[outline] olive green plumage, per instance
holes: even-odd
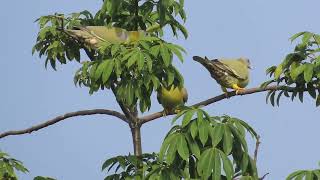
[[[245,58],[231,59],[217,59],[209,60],[207,57],[203,58],[198,56],[194,56],[193,59],[198,62],[202,64],[210,73],[212,77],[213,78],[220,84],[225,92],[226,92],[226,88],[230,88],[234,89],[238,92],[240,90],[242,90],[248,85],[249,81],[249,75],[250,63],[249,59]]]
[[[182,107],[187,102],[188,98],[188,94],[186,88],[182,87],[183,88],[176,87],[172,85],[172,86],[167,88],[163,87],[161,87],[158,91],[157,98],[159,103],[163,106],[164,110],[164,115],[177,112],[179,109],[179,107]]]
[[[145,36],[146,32],[141,30],[137,31],[128,31],[124,29],[115,27],[97,26],[78,26],[80,27],[75,27],[72,29],[68,29],[64,30],[67,34],[81,42],[83,42],[93,49],[98,48],[100,47],[103,42],[107,42],[115,44],[116,43],[120,43],[136,41]]]

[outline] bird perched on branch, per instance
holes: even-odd
[[[221,86],[222,90],[226,93],[227,93],[227,88],[230,88],[236,90],[236,94],[237,94],[247,86],[249,82],[249,69],[251,69],[249,59],[245,58],[231,59],[216,59],[210,60],[206,57],[204,58],[197,56],[193,56],[193,60],[194,60],[202,64],[210,73],[213,79],[214,78]]]
[[[188,99],[188,94],[186,88],[182,87],[182,88],[172,85],[167,88],[163,86],[158,90],[157,98],[159,103],[163,106],[164,110],[163,112],[164,116],[171,113],[177,113],[181,110],[179,109],[184,106]]]
[[[97,26],[77,26],[72,29],[64,29],[63,31],[72,37],[86,44],[91,48],[95,49],[100,47],[103,42],[116,43],[120,43],[137,41],[143,37],[145,36],[146,32],[141,30],[137,31],[128,31],[124,29],[115,27]]]

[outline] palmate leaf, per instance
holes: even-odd
[[[320,179],[320,170],[318,169],[314,170],[299,170],[294,172],[287,176],[286,180],[309,180]]]
[[[175,125],[168,133],[161,148],[160,155],[165,162],[170,164],[181,163],[193,163],[188,166],[198,169],[196,174],[191,168],[187,172],[192,173],[192,177],[201,177],[204,179],[210,178],[217,179],[221,178],[226,179],[232,179],[237,168],[243,176],[247,174],[251,175],[253,177],[257,177],[257,171],[255,165],[255,163],[248,153],[248,146],[246,140],[247,131],[254,138],[258,137],[257,133],[245,122],[237,118],[226,116],[220,116],[210,117],[208,113],[198,108],[190,108],[182,111],[174,118],[173,123],[177,123],[180,118],[181,120],[181,125]],[[179,152],[179,142],[182,147],[189,149],[187,151],[181,148],[181,152]],[[212,161],[208,162],[206,161],[211,158]],[[193,161],[189,161],[191,157]],[[189,152],[188,157],[186,152]]]
[[[233,168],[231,160],[227,158],[227,157],[223,152],[218,149],[214,148],[210,148],[208,149],[207,149],[202,153],[197,165],[197,171],[202,179],[207,179],[210,177],[215,180],[220,180],[221,178],[222,172],[224,172],[226,179],[231,180],[234,174]]]

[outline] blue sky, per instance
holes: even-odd
[[[203,1],[186,1],[187,22],[186,26],[189,31],[190,36],[187,40],[174,38],[166,40],[180,44],[189,51],[185,58],[185,63],[175,62],[185,78],[185,85],[189,92],[189,105],[222,93],[220,88],[201,65],[191,60],[193,55],[207,56],[211,58],[244,56],[250,58],[253,68],[249,87],[255,87],[268,78],[264,70],[271,65],[278,64],[293,47],[288,38],[294,33],[306,30],[319,33],[320,25],[318,16],[320,2],[316,0],[306,0],[230,1],[201,0]],[[0,44],[0,76],[2,80],[0,87],[0,132],[26,128],[70,111],[99,108],[120,109],[115,102],[113,95],[108,91],[100,92],[90,96],[87,89],[73,86],[73,75],[80,65],[73,62],[63,66],[59,66],[56,72],[49,68],[45,70],[43,59],[31,55],[31,49],[35,41],[38,29],[34,21],[38,17],[56,12],[71,13],[86,9],[95,12],[99,9],[102,0],[57,0],[53,1],[43,0],[24,1],[13,0],[2,2],[0,8],[1,25],[0,32],[4,41]],[[0,148],[23,162],[31,172],[26,175],[20,174],[21,180],[28,180],[38,175],[55,177],[60,180],[83,179],[103,179],[105,173],[101,172],[101,166],[104,160],[115,155],[125,155],[132,151],[131,136],[129,128],[126,124],[112,117],[99,115],[73,118],[28,135],[8,137],[0,140]],[[283,179],[291,172],[298,169],[316,169],[320,160],[319,127],[320,127],[319,110],[312,99],[307,96],[304,103],[283,99],[279,108],[265,103],[265,92],[226,100],[204,108],[213,115],[227,114],[244,120],[254,127],[261,136],[262,143],[259,150],[258,167],[261,174],[270,173],[266,179],[271,180]],[[144,125],[142,129],[143,151],[148,152],[158,151],[165,134],[171,128],[170,116]],[[153,94],[153,105],[150,112],[162,110]]]

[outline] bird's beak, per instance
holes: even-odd
[[[249,65],[248,68],[250,69],[254,69]]]

